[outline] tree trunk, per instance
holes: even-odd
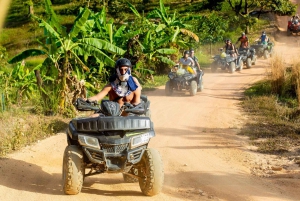
[[[64,113],[65,109],[66,98],[67,90],[67,84],[66,84],[68,68],[68,61],[69,63],[68,53],[65,53],[65,58],[63,64],[63,68],[61,74],[61,83],[60,94],[58,98],[59,98],[59,113],[62,114]]]
[[[245,0],[244,13],[247,17],[248,15],[248,0]],[[245,32],[247,35],[249,32],[249,26],[247,21]]]

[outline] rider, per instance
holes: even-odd
[[[268,35],[267,37],[265,30],[264,32],[263,30],[262,35],[257,39],[260,39],[262,45],[263,43],[264,45],[268,43],[269,41]]]
[[[195,64],[194,60],[190,57],[189,56],[190,53],[187,49],[186,52],[185,50],[182,58],[180,58],[179,63],[183,65],[181,66],[188,71],[188,72],[192,74],[196,74],[196,71],[192,68]]]
[[[90,101],[98,101],[102,99],[107,95],[108,95],[110,101],[114,101],[119,103],[120,107],[126,102],[128,102],[135,106],[139,104],[140,102],[141,90],[142,88],[137,79],[131,75],[131,68],[132,66],[131,61],[125,58],[121,58],[116,61],[115,68],[115,74],[110,77],[109,79],[109,83],[105,85],[103,89],[96,95],[89,98],[87,99]]]
[[[200,67],[200,63],[199,65],[198,59],[195,55],[194,53],[194,49],[191,48],[189,51],[190,54],[188,55],[193,59],[194,63],[194,64],[193,68],[199,71],[202,71]]]
[[[190,53],[190,57],[193,59],[194,63],[194,67],[193,65],[194,70],[196,70],[198,78],[197,77],[198,81],[198,85],[200,88],[200,84],[199,84],[202,78],[202,77],[204,74],[200,67],[200,65],[198,61],[198,59],[194,54],[194,49],[191,48],[189,51]]]
[[[224,47],[226,53],[229,49],[231,52],[230,53],[233,57],[237,57],[237,51],[235,47],[232,43],[230,39],[226,39],[225,43],[226,45]]]
[[[235,46],[238,42],[240,42],[240,46],[239,49],[249,48],[248,47],[248,42],[249,44],[248,39],[248,38],[245,33],[242,33],[241,37],[239,37],[236,43],[235,42]]]

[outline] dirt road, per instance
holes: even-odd
[[[83,187],[82,193],[74,196],[63,195],[61,181],[62,159],[64,149],[66,145],[66,138],[64,134],[59,134],[10,155],[5,159],[0,160],[0,201],[19,200],[111,200],[153,200],[157,201],[190,200],[217,200],[240,201],[244,200],[275,201],[285,201],[300,200],[299,188],[300,184],[299,174],[275,171],[267,177],[258,177],[253,174],[253,170],[262,163],[276,164],[281,161],[275,156],[265,156],[252,152],[246,138],[236,135],[248,118],[240,111],[239,103],[243,90],[251,83],[263,78],[270,60],[259,60],[253,68],[232,74],[224,73],[205,73],[205,90],[193,97],[177,93],[170,97],[164,96],[164,86],[147,94],[151,102],[152,116],[157,136],[150,142],[150,146],[159,150],[163,158],[165,173],[165,181],[162,193],[154,197],[143,196],[137,184],[131,184],[123,183],[122,174],[105,174],[86,178]],[[300,49],[294,41],[299,40],[295,37],[291,37],[289,45],[292,45],[291,49],[287,48],[286,41],[278,41],[276,45],[276,51],[286,59],[294,57]]]

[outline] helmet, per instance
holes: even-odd
[[[131,68],[132,66],[131,62],[129,62],[131,61],[125,58],[121,58],[117,60],[115,66],[115,68],[120,68],[118,67],[126,66]]]
[[[220,58],[225,58],[226,57],[226,53],[224,52],[222,52],[220,56],[222,57]]]
[[[225,43],[229,43],[227,42],[231,43],[231,40],[230,39],[226,39]]]
[[[245,36],[245,33],[243,31],[242,36]]]
[[[264,30],[262,33],[263,35],[267,33],[265,32]]]
[[[132,66],[131,61],[125,58],[121,58],[117,60],[115,65],[116,71],[116,73],[120,81],[128,81],[128,80],[131,75],[130,69],[127,69],[126,73],[122,74],[120,71],[120,67],[122,67],[127,66],[125,67],[131,68]]]
[[[187,50],[184,51],[184,56],[185,54],[189,54],[191,53]]]
[[[194,50],[193,48],[192,48],[191,47],[189,51],[190,53],[195,51]]]

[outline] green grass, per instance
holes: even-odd
[[[143,90],[147,91],[150,90],[155,90],[156,87],[157,89],[157,87],[165,85],[165,84],[169,78],[168,79],[167,75],[158,75],[154,76],[154,81],[148,80],[142,83],[141,82]]]
[[[11,152],[19,149],[27,145],[29,145],[37,141],[45,138],[55,134],[55,133],[64,131],[67,127],[68,120],[58,116],[54,117],[47,117],[43,115],[34,115],[27,111],[19,108],[15,108],[5,112],[0,113],[0,124],[1,128],[0,135],[0,156],[3,156]]]
[[[245,98],[241,104],[244,111],[249,115],[249,119],[246,124],[241,130],[240,134],[243,135],[249,136],[252,141],[252,144],[258,147],[258,151],[264,153],[270,153],[275,154],[288,153],[300,143],[300,112],[295,103],[298,101],[294,98],[288,97],[279,97],[276,95],[270,93],[271,89],[270,81],[264,80],[255,84],[245,91]]]

